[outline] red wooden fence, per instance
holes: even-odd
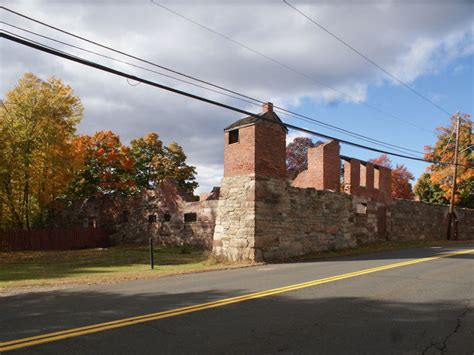
[[[41,250],[61,250],[89,248],[104,247],[108,246],[108,237],[104,230],[97,228],[73,228],[69,229],[55,229],[35,230],[27,231],[23,230],[9,231],[0,231],[0,251]]]

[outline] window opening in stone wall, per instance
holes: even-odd
[[[340,160],[340,192],[344,192],[345,191],[344,189],[345,179],[344,181],[345,173],[345,167],[344,160]]]
[[[232,144],[240,142],[239,141],[239,130],[237,129],[235,130],[229,131],[229,140],[228,144]]]
[[[356,213],[362,214],[366,214],[367,212],[367,204],[365,203],[357,203],[356,208]]]
[[[360,164],[360,186],[362,187],[366,187],[367,185],[367,169],[366,165],[362,164]]]
[[[171,220],[171,215],[169,213],[165,213],[164,216],[164,222],[170,222]]]
[[[124,212],[123,210],[122,217],[122,221],[123,223],[127,223],[129,220],[129,218],[130,212],[126,210]]]
[[[197,220],[197,214],[195,213],[185,213],[184,216],[184,222],[188,223],[191,222],[196,222]]]
[[[155,223],[157,219],[157,216],[154,214],[150,214],[148,217],[149,224],[150,223]]]

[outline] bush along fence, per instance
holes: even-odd
[[[109,245],[108,235],[102,228],[72,228],[70,229],[56,229],[32,230],[0,231],[0,251],[4,252],[9,251],[34,250],[61,250],[106,247]]]

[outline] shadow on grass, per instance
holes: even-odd
[[[474,349],[472,338],[474,326],[473,310],[461,300],[444,300],[437,302],[407,302],[360,297],[323,297],[313,293],[289,293],[257,299],[141,324],[41,345],[26,350],[55,353],[78,349],[83,352],[106,353],[150,353],[151,349],[156,353],[232,353],[247,354],[284,352],[288,353],[355,354],[441,353],[471,354]],[[94,292],[90,291],[42,293],[4,297],[0,305],[0,341],[4,341],[147,314],[239,295],[244,292],[236,290],[230,291],[207,290],[202,292],[170,293]]]
[[[109,274],[122,272],[140,272],[149,268],[149,251],[147,247],[135,246],[121,246],[117,247],[63,251],[30,251],[6,253],[0,253],[0,282],[5,282],[27,280],[52,279],[66,277],[83,276],[99,274]],[[174,270],[187,269],[194,267],[201,268],[208,259],[209,252],[189,247],[184,248],[178,247],[157,247],[154,253],[155,264],[158,271],[164,266],[168,271]]]
[[[143,272],[149,269],[149,249],[144,246],[119,246],[110,248],[67,251],[27,252],[0,253],[0,284],[8,282],[14,286],[15,281],[59,279],[70,277],[84,277],[98,275],[106,275]],[[285,260],[274,263],[291,262],[311,262],[373,260],[401,260],[421,258],[434,256],[453,251],[474,248],[474,242],[461,242],[432,241],[428,242],[400,242],[380,243],[350,250],[318,253]],[[209,252],[189,247],[163,247],[155,249],[154,258],[157,272],[177,272],[194,269],[210,268]],[[474,254],[460,254],[449,257],[459,259],[474,259]]]

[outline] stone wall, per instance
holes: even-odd
[[[280,260],[313,252],[327,250],[337,250],[356,246],[356,239],[353,233],[355,222],[355,214],[353,210],[351,197],[342,193],[327,191],[320,191],[313,189],[301,189],[293,187],[285,181],[269,178],[257,178],[256,183],[256,229],[255,244],[257,260]]]
[[[223,177],[221,186],[220,197],[216,213],[213,246],[213,253],[216,257],[226,259],[231,261],[250,260],[256,260],[255,249],[255,178],[251,176]]]
[[[392,240],[446,240],[446,222],[447,206],[425,204],[413,201],[397,200],[385,202],[372,198],[325,190],[292,187],[289,182],[276,178],[242,176],[222,179],[221,199],[217,209],[213,253],[217,256],[233,261],[245,259],[259,261],[278,261],[320,251],[349,249],[379,241]],[[474,210],[462,209],[455,209],[459,221],[455,240],[474,239]]]
[[[448,207],[441,205],[422,203],[414,201],[404,200],[393,200],[390,205],[391,219],[391,227],[390,240],[445,240],[447,231],[447,221]],[[458,222],[454,224],[453,233],[456,233],[451,238],[461,240],[474,239],[474,210],[462,208],[455,208],[454,212]]]
[[[101,227],[107,231],[113,244],[147,243],[149,238],[153,238],[158,245],[178,245],[187,244],[211,250],[215,223],[215,213],[217,209],[219,194],[219,189],[215,188],[210,194],[203,194],[198,202],[196,197],[183,193],[172,179],[165,179],[159,187],[153,190],[143,190],[134,196],[123,196],[119,194],[108,195],[83,201],[78,201],[64,211],[55,224],[62,227],[78,226],[89,227]]]
[[[345,249],[387,238],[387,212],[385,206],[377,202],[356,197],[340,192],[327,191],[308,188],[302,189],[291,186],[290,182],[276,178],[245,176],[222,179],[221,196],[217,210],[213,251],[215,255],[233,261],[246,259],[260,261],[268,261],[281,260],[318,251]]]

